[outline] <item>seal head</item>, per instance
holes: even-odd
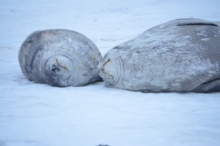
[[[53,29],[51,30],[47,30],[37,31],[28,36],[22,45],[19,52],[19,61],[21,69],[24,75],[30,80],[39,83],[45,83],[54,86],[64,87],[69,86],[81,86],[98,81],[100,81],[100,76],[99,78],[97,67],[102,58],[100,53],[98,49],[93,42],[83,35],[74,31],[67,30],[63,29]]]

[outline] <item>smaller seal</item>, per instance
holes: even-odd
[[[97,66],[102,58],[101,54],[95,44],[89,39],[85,36],[77,32],[69,30],[63,29],[52,29],[48,30],[43,30],[34,32],[28,36],[26,40],[23,43],[19,51],[18,57],[21,69],[23,73],[28,79],[37,83],[45,83],[54,86],[64,87],[69,86],[81,86],[101,80],[98,74]]]

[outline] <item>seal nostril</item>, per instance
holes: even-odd
[[[55,72],[56,72],[56,68],[54,68],[50,71]]]
[[[51,70],[51,71],[55,73],[60,71],[60,69],[54,65]]]

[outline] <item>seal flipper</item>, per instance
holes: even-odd
[[[211,82],[205,83],[194,89],[193,92],[219,92],[220,90],[220,79],[216,80]]]

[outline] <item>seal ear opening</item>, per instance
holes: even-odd
[[[181,21],[176,25],[179,26],[183,26],[198,25],[205,25],[214,26],[218,26],[218,24],[208,21],[200,19],[178,19],[178,21]]]

